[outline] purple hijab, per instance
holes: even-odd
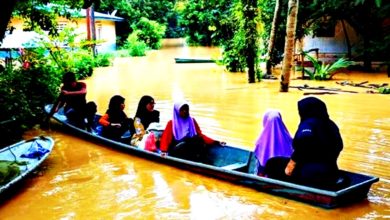
[[[263,121],[263,130],[255,144],[255,154],[258,161],[260,165],[264,167],[268,159],[277,156],[282,156],[289,157],[292,153],[292,139],[285,125],[282,120],[280,112],[276,110],[269,110],[264,114]]]
[[[184,105],[188,105],[188,103],[184,101],[178,101],[180,102],[175,102],[173,112],[173,121],[172,125],[174,138],[177,140],[181,140],[185,137],[192,137],[196,135],[198,135],[197,134],[194,122],[192,117],[190,116],[186,118],[182,118],[180,115],[180,108]]]

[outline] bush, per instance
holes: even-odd
[[[380,87],[379,89],[378,87],[378,92],[382,94],[390,94],[390,87]]]
[[[92,76],[93,70],[94,65],[95,67],[95,63],[93,55],[89,51],[83,50],[78,50],[67,54],[69,57],[67,61],[67,65],[68,65],[66,69],[68,71],[74,72],[75,73],[77,78],[80,79],[84,79],[88,77]]]
[[[223,63],[228,71],[231,72],[244,72],[245,70],[246,65],[245,58],[239,55],[238,49],[233,46],[226,46],[223,52]]]
[[[98,67],[102,67],[111,66],[112,64],[113,55],[109,53],[106,53],[102,54],[98,54],[95,58],[95,66]]]
[[[159,49],[161,46],[161,41],[164,35],[166,30],[166,26],[160,24],[155,21],[142,17],[138,22],[132,25],[133,30],[137,33],[137,36],[139,40],[145,42],[147,46],[151,48],[152,49]]]
[[[15,122],[0,127],[0,131],[3,138],[0,139],[0,146],[4,146],[21,139],[22,133],[36,124],[41,122],[45,115],[43,110],[44,104],[53,103],[58,94],[62,76],[55,67],[48,65],[41,65],[37,64],[25,69],[21,68],[12,70],[10,68],[0,73],[0,121],[6,121],[14,117]]]
[[[139,40],[138,36],[139,30],[138,30],[136,31],[135,31],[131,34],[129,36],[124,47],[124,48],[128,49],[130,57],[131,56],[145,56],[146,52],[148,49],[148,48],[145,42]]]
[[[40,42],[42,46],[33,48],[19,50],[20,55],[13,68],[7,68],[0,72],[0,132],[4,138],[0,138],[0,146],[4,146],[14,142],[20,139],[24,131],[41,122],[45,115],[43,109],[45,104],[53,103],[59,95],[59,88],[61,84],[63,72],[70,71],[75,73],[77,78],[81,79],[92,75],[93,67],[98,66],[106,66],[111,64],[111,54],[102,54],[94,58],[90,50],[85,50],[74,47],[69,48],[59,47],[52,42],[57,42],[61,39],[55,39],[51,41]],[[1,123],[5,121],[10,121],[10,119],[15,119],[5,125]]]

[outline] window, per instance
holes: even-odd
[[[96,24],[96,40],[100,40],[101,38],[102,29],[102,25],[100,21],[98,21],[94,24]]]

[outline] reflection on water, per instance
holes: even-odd
[[[73,136],[56,127],[45,133],[52,135],[56,141],[55,148],[39,173],[29,180],[10,198],[4,201],[0,207],[0,219],[201,219],[295,219],[299,218],[322,219],[362,219],[388,218],[390,214],[390,176],[388,167],[390,166],[390,95],[367,94],[366,89],[339,86],[335,81],[348,80],[359,82],[368,80],[372,83],[390,83],[385,73],[381,74],[352,73],[352,74],[336,75],[336,80],[323,82],[292,80],[291,85],[300,86],[304,84],[357,91],[360,93],[346,93],[318,96],[327,103],[330,116],[339,125],[344,141],[344,147],[339,160],[339,168],[377,176],[382,179],[372,187],[367,200],[350,206],[332,210],[325,210],[321,208],[255,191],[251,189],[139,158]],[[303,91],[291,88],[288,93],[278,93],[279,84],[278,80],[247,84],[247,75],[240,73],[226,73],[223,68],[212,63],[200,64],[175,64],[174,57],[216,58],[220,52],[217,48],[190,48],[176,47],[182,42],[167,41],[168,46],[159,51],[152,51],[145,57],[115,59],[115,66],[96,69],[93,76],[86,80],[88,87],[87,99],[97,102],[99,113],[104,113],[107,107],[108,101],[112,95],[120,94],[126,97],[126,113],[133,118],[140,97],[145,94],[153,96],[156,100],[156,107],[161,113],[161,120],[164,124],[171,118],[173,99],[184,97],[189,101],[191,114],[196,118],[204,133],[230,144],[252,149],[255,141],[262,128],[261,122],[263,114],[267,108],[276,108],[280,110],[291,134],[295,132],[299,120],[296,102],[303,97]],[[33,135],[41,131],[32,130],[28,135]]]

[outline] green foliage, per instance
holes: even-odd
[[[0,186],[2,186],[6,184],[19,175],[21,171],[17,163],[13,161],[0,160]]]
[[[175,10],[175,5],[176,1],[172,0],[161,0],[157,1],[153,0],[135,0],[131,1],[127,0],[118,0],[114,1],[110,0],[102,0],[100,7],[95,10],[106,12],[111,12],[117,10],[116,16],[123,17],[125,21],[117,24],[117,34],[120,38],[120,43],[121,45],[125,43],[130,32],[132,32],[131,26],[139,21],[143,17],[144,17],[150,20],[154,20],[160,24],[164,25],[168,27],[165,34],[166,37],[183,36],[182,29],[178,27],[178,22],[179,18],[178,14]]]
[[[287,1],[282,1],[282,4],[280,6],[281,10],[279,19],[275,28],[275,34],[274,49],[270,55],[271,59],[271,66],[274,66],[280,63],[283,59],[284,47],[285,43],[286,27],[286,15]],[[275,1],[260,1],[259,6],[261,9],[261,14],[260,18],[263,25],[264,30],[260,32],[260,38],[264,43],[264,47],[260,48],[260,54],[264,55],[268,52],[267,50],[269,42],[272,25],[274,13],[275,5]],[[301,10],[298,14],[299,15],[301,14]],[[300,3],[301,4],[302,0]]]
[[[380,87],[379,89],[378,87],[378,92],[382,94],[390,94],[390,87]]]
[[[139,30],[138,30],[136,31],[135,31],[131,34],[129,36],[125,45],[124,46],[125,49],[127,49],[130,56],[145,56],[146,52],[148,49],[148,47],[145,42],[139,40],[138,35]]]
[[[190,45],[198,45],[205,46],[218,45],[219,42],[232,37],[233,30],[225,29],[222,27],[226,27],[226,24],[231,22],[227,19],[230,15],[229,10],[229,6],[232,6],[232,1],[220,0],[215,1],[199,0],[189,0],[184,2],[178,10],[180,17],[180,25],[185,28],[185,32],[187,43]],[[223,36],[224,35],[220,32],[228,31],[227,35]],[[217,39],[217,41],[213,41],[213,39]]]
[[[229,45],[228,43],[224,48],[223,55],[223,65],[224,63],[226,69],[231,72],[243,72],[245,71],[246,63],[245,57],[241,56],[239,56],[240,52],[240,48],[242,48],[242,44],[239,44],[243,41],[237,40],[231,40]],[[240,36],[236,35],[238,39],[238,37]]]
[[[209,1],[204,0],[198,1],[194,0],[190,0],[182,3],[181,7],[177,7],[181,18],[180,23],[185,28],[186,40],[189,45],[199,45],[206,46],[215,45],[223,47],[223,63],[228,71],[235,72],[242,72],[246,70],[248,58],[254,58],[255,66],[258,64],[258,53],[257,48],[259,48],[258,35],[259,28],[261,26],[257,16],[258,7],[248,7],[244,8],[239,1],[229,1],[225,0]],[[254,16],[251,18],[247,17],[251,12]]]
[[[77,51],[73,51],[65,53],[63,57],[67,60],[63,64],[67,70],[76,73],[78,79],[83,79],[92,76],[93,70],[94,65],[95,67],[94,58],[90,51],[82,50],[75,50]]]
[[[56,19],[58,15],[66,18],[71,19],[71,13],[69,9],[82,9],[84,1],[82,0],[55,0],[51,1],[41,0],[37,0],[35,1],[17,1],[13,15],[16,16],[21,16],[25,21],[24,26],[26,30],[34,30],[37,28],[48,31],[49,35],[58,35],[57,27],[57,23]],[[47,4],[50,3],[50,6]]]
[[[200,0],[202,1],[190,0],[185,2],[177,9],[180,16],[179,24],[184,28],[188,45],[194,45],[209,46],[214,45],[219,46],[224,45],[233,38],[235,30],[237,30],[237,20],[234,19],[236,1],[220,0],[212,1]]]
[[[44,115],[43,106],[48,103],[52,103],[58,95],[58,88],[60,84],[62,76],[55,67],[48,65],[43,65],[39,62],[33,62],[36,63],[28,68],[7,69],[0,74],[0,121],[4,121],[14,117],[17,121],[6,126],[5,128],[1,128],[2,136],[5,137],[0,140],[0,145],[8,144],[19,139],[24,131],[30,128],[41,121]]]
[[[338,73],[337,71],[348,67],[354,64],[354,62],[352,61],[346,60],[345,58],[341,58],[339,59],[335,62],[331,64],[325,64],[325,63],[318,60],[310,55],[306,53],[304,53],[305,57],[309,59],[313,64],[314,68],[314,72],[306,71],[306,72],[312,80],[328,80],[332,79],[333,76]]]
[[[94,60],[96,68],[97,67],[103,67],[112,66],[112,61],[114,56],[110,53],[104,53],[102,54],[98,54],[95,58]]]
[[[24,49],[19,51],[20,55],[13,67],[9,67],[0,73],[0,122],[15,118],[15,122],[5,128],[0,126],[0,132],[8,138],[6,139],[0,139],[0,146],[19,139],[24,131],[41,122],[44,116],[43,108],[45,104],[53,103],[58,95],[63,73],[66,71],[74,71],[78,79],[89,77],[92,73],[93,67],[107,65],[110,63],[111,56],[108,54],[99,55],[95,60],[89,50],[78,49],[79,45],[73,41],[74,35],[69,32],[65,35],[60,34],[56,37],[52,37],[48,38],[42,34],[41,41],[36,43],[41,47]],[[62,45],[68,45],[68,47],[59,47]]]
[[[164,36],[166,28],[165,26],[158,23],[156,21],[150,20],[144,17],[142,17],[138,22],[132,25],[133,30],[135,31],[139,40],[145,42],[147,46],[151,48],[152,49],[159,49],[161,46],[161,41],[163,36]]]
[[[86,41],[76,42],[75,40],[78,35],[75,32],[73,28],[66,28],[56,36],[50,36],[47,38],[43,32],[42,34],[41,41],[37,43],[42,47],[35,48],[31,51],[39,51],[40,55],[40,59],[47,59],[49,64],[58,66],[59,70],[63,72],[71,71],[75,73],[78,79],[83,79],[92,75],[94,67],[111,65],[112,61],[112,57],[108,54],[97,55],[95,58],[93,55],[90,46],[94,44],[94,42]],[[49,51],[45,49],[49,47]],[[47,56],[47,52],[49,52],[49,56]]]

